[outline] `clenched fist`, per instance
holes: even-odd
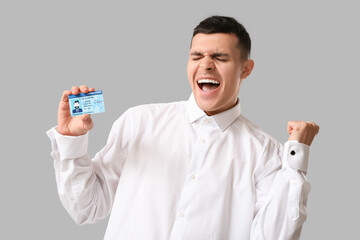
[[[320,127],[316,124],[312,122],[296,121],[289,121],[288,123],[287,130],[289,134],[290,135],[288,140],[297,140],[301,143],[303,143],[309,146],[310,146],[315,136],[318,134]]]

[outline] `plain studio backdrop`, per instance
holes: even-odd
[[[359,67],[360,43],[358,4],[354,1],[224,1],[162,1],[0,1],[0,76],[2,92],[1,131],[1,224],[0,239],[103,239],[108,218],[94,225],[77,226],[61,205],[57,193],[49,140],[44,132],[57,124],[57,107],[63,90],[83,84],[103,90],[106,112],[92,116],[96,127],[91,131],[89,151],[92,156],[104,146],[112,124],[127,108],[141,104],[187,100],[191,92],[186,73],[188,54],[193,29],[203,18],[216,14],[233,16],[245,25],[252,39],[253,47],[251,56],[255,63],[254,71],[243,83],[240,93],[242,113],[260,127],[283,143],[288,139],[286,128],[288,120],[316,121],[322,129],[312,144],[308,178],[312,185],[308,205],[308,218],[303,228],[302,239],[357,239],[359,224],[359,128]]]

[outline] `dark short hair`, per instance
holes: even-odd
[[[199,33],[209,34],[216,33],[222,33],[235,34],[238,39],[238,43],[241,54],[241,59],[244,60],[248,59],[250,57],[251,45],[251,40],[249,35],[244,26],[235,19],[231,17],[223,16],[212,16],[207,18],[200,22],[198,26],[196,26],[193,33],[193,37]]]

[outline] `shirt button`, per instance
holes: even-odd
[[[210,124],[210,119],[206,119],[205,122],[208,124]]]
[[[201,143],[205,143],[205,139],[201,138],[200,141]]]
[[[195,175],[193,173],[191,176],[192,181],[193,180],[195,179]]]
[[[293,149],[290,153],[291,155],[295,155],[296,153]]]
[[[178,215],[182,218],[186,217],[185,216],[184,212],[182,212]]]

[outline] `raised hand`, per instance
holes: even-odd
[[[313,122],[295,121],[289,121],[288,123],[287,130],[289,134],[290,135],[288,140],[297,140],[301,143],[303,143],[310,146],[314,138],[318,133],[320,128],[318,125]]]

